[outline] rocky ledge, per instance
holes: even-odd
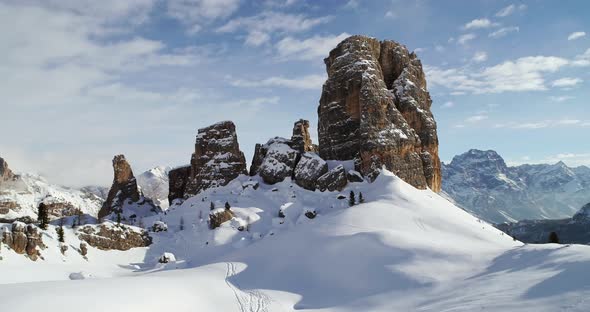
[[[108,222],[97,225],[86,225],[78,229],[76,235],[82,240],[88,243],[89,245],[102,250],[118,250],[125,251],[132,248],[149,246],[152,242],[151,238],[145,230],[135,227],[124,225],[118,225]]]

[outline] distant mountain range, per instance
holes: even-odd
[[[590,168],[583,166],[572,168],[561,162],[550,164],[523,165],[512,167],[507,166],[503,158],[494,151],[490,150],[486,151],[473,149],[465,153],[454,157],[450,164],[443,164],[442,168],[443,178],[442,190],[445,195],[461,207],[487,221],[494,223],[511,222],[528,219],[563,219],[572,217],[581,207],[590,202]]]

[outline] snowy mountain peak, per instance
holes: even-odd
[[[494,172],[506,172],[507,166],[503,158],[496,152],[492,150],[483,151],[483,150],[472,149],[467,152],[463,154],[455,156],[451,161],[450,166],[453,166],[465,168],[471,168],[475,169],[476,167],[483,170],[488,170],[488,173],[492,174]]]

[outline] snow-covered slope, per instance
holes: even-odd
[[[52,215],[56,216],[69,215],[73,215],[76,209],[80,209],[84,213],[95,217],[102,204],[103,199],[86,189],[81,190],[64,187],[50,183],[43,177],[36,175],[24,173],[20,175],[15,181],[3,184],[0,190],[0,206],[4,207],[9,209],[0,209],[0,219],[8,220],[22,218],[30,218],[36,221],[39,202],[43,202],[50,207]]]
[[[169,207],[168,198],[168,194],[169,190],[168,186],[169,182],[168,173],[171,168],[169,167],[160,166],[149,170],[137,176],[137,182],[141,192],[147,197],[153,200],[155,204],[165,210]]]
[[[526,246],[465,212],[433,192],[417,190],[385,171],[374,184],[352,183],[341,194],[362,192],[366,203],[348,207],[348,200],[335,192],[307,192],[288,180],[272,186],[260,183],[259,179],[242,176],[225,187],[209,190],[169,209],[165,215],[144,220],[147,227],[160,219],[168,225],[168,232],[152,233],[154,245],[126,252],[100,251],[90,247],[88,262],[71,249],[63,257],[55,247],[43,252],[45,260],[34,263],[3,248],[0,264],[0,309],[10,311],[28,311],[35,309],[70,311],[103,311],[107,310],[128,311],[292,311],[296,310],[325,311],[558,311],[587,311],[590,306],[590,274],[586,269],[590,263],[590,248],[585,246]],[[228,201],[236,217],[215,230],[209,230],[206,219],[211,201],[218,208]],[[174,254],[177,261],[158,265],[157,260],[165,251]],[[48,246],[58,246],[52,228],[43,236]],[[76,246],[78,242],[69,228],[66,234],[66,243]],[[313,220],[303,216],[306,211],[315,211],[317,215]],[[68,293],[68,302],[53,299]],[[238,231],[239,227],[248,223],[249,231]],[[286,216],[279,219],[279,209]],[[84,281],[68,280],[86,277]],[[184,230],[179,229],[183,219]]]
[[[580,207],[590,201],[590,169],[586,167],[570,168],[561,162],[551,165],[523,165],[515,167],[508,167],[500,155],[493,151],[470,150],[466,153],[454,157],[450,164],[443,164],[443,192],[451,198],[460,206],[488,221],[497,223],[528,219],[554,219],[571,217]]]

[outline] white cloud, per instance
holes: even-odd
[[[345,5],[344,7],[350,9],[354,9],[358,8],[359,4],[359,0],[349,0]]]
[[[481,121],[486,120],[489,118],[487,115],[483,114],[479,114],[477,115],[471,116],[466,119],[465,122],[472,123],[476,123]]]
[[[575,98],[572,96],[550,96],[550,100],[554,101],[555,102],[564,102]]]
[[[519,32],[519,27],[513,26],[509,27],[507,27],[501,28],[489,34],[488,37],[496,39],[499,38],[503,37],[513,32]]]
[[[582,31],[577,31],[579,32],[574,32],[569,35],[567,39],[569,41],[575,40],[583,37],[586,36],[586,33]]]
[[[455,103],[451,101],[448,101],[444,103],[441,106],[444,108],[451,108],[455,106]]]
[[[468,33],[460,36],[457,41],[458,43],[463,45],[468,43],[470,41],[478,37],[476,35],[472,33]]]
[[[521,11],[526,9],[526,5],[522,4],[517,6],[513,4],[503,8],[499,11],[496,14],[497,17],[506,17],[513,14],[514,13],[519,10]]]
[[[444,52],[445,50],[445,48],[441,45],[436,45],[435,47],[435,51],[440,52]]]
[[[236,80],[231,82],[232,86],[243,87],[280,87],[296,89],[320,89],[326,79],[326,75],[310,75],[297,78],[273,77],[268,78],[260,80]]]
[[[318,35],[302,40],[291,37],[287,37],[279,41],[276,45],[279,58],[283,60],[315,60],[322,59],[328,55],[329,51],[335,47],[339,43],[350,35],[346,33],[343,33],[339,35],[320,36]]]
[[[486,67],[482,69],[471,71],[465,68],[457,68],[443,69],[436,67],[425,66],[426,71],[429,84],[442,86],[454,91],[476,93],[474,94],[531,91],[547,90],[548,88],[545,81],[544,74],[553,73],[569,64],[568,60],[559,57],[533,56],[516,59],[513,61],[507,61],[494,66]]]
[[[483,62],[487,60],[488,58],[487,53],[483,51],[477,51],[472,58],[472,62],[473,61],[477,63]]]
[[[267,42],[272,34],[278,33],[283,34],[291,34],[306,31],[318,25],[324,24],[330,21],[333,17],[329,16],[311,18],[301,14],[290,14],[267,11],[254,16],[237,18],[230,21],[216,30],[217,32],[222,33],[245,32],[247,35],[246,44],[258,45]],[[252,37],[257,38],[252,40]]]
[[[548,120],[535,121],[523,122],[514,122],[502,124],[498,124],[494,127],[498,128],[521,129],[530,130],[552,128],[565,127],[583,127],[587,121],[579,120],[580,119],[562,118],[564,119]]]
[[[390,10],[386,12],[385,15],[386,18],[394,19],[398,17],[397,13],[393,12],[395,11]]]
[[[489,19],[485,18],[480,18],[482,19],[475,19],[467,23],[463,26],[463,29],[467,30],[476,29],[481,29],[494,27],[499,25],[496,23],[491,22]]]
[[[167,0],[167,14],[187,26],[187,33],[193,34],[199,31],[204,25],[216,20],[226,18],[230,16],[239,9],[240,0]]]
[[[584,54],[577,55],[573,61],[572,60],[572,65],[575,66],[579,67],[590,66],[590,48],[583,53]]]
[[[583,82],[583,80],[578,78],[564,77],[566,78],[561,78],[553,81],[551,86],[564,88],[573,87],[577,85],[582,82]]]

